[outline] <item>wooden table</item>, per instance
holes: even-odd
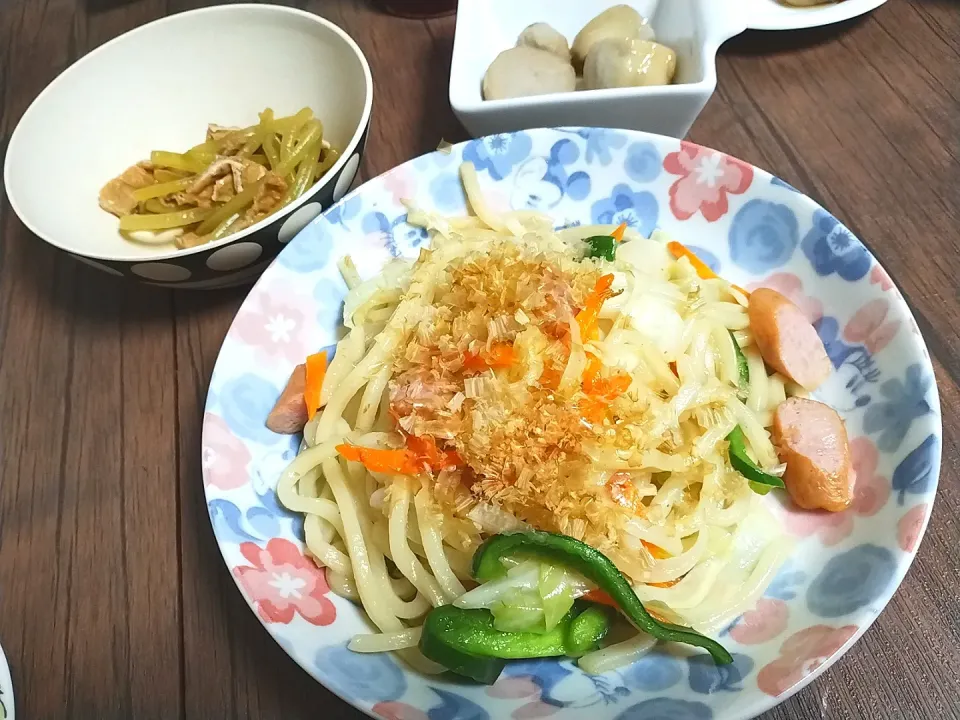
[[[361,717],[308,677],[270,638],[244,603],[220,558],[207,516],[200,473],[200,418],[206,387],[219,345],[246,291],[172,292],[126,282],[85,267],[40,242],[23,228],[3,196],[0,200],[0,418],[0,638],[12,665],[19,717],[92,719],[349,718]],[[955,0],[893,0],[866,19],[829,29],[788,34],[747,34],[727,44],[719,61],[719,87],[690,138],[769,169],[831,209],[871,247],[910,301],[934,359],[943,406],[944,464],[933,520],[912,571],[880,619],[832,670],[766,718],[924,719],[960,717],[960,430],[960,47],[960,7]],[[368,179],[447,140],[465,138],[445,99],[454,24],[452,17],[424,22],[380,16],[359,0],[295,2],[329,18],[356,38],[370,59],[377,82],[374,123],[361,175]],[[77,57],[136,25],[205,3],[192,0],[1,0],[0,5],[0,134],[5,144],[22,113],[42,88]]]

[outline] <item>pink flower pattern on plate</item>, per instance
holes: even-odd
[[[205,413],[202,454],[203,477],[206,484],[225,490],[231,490],[246,485],[249,481],[247,466],[252,458],[247,446],[231,432],[226,422],[218,416],[211,413]]]
[[[291,293],[289,289],[271,288],[256,288],[251,296],[255,300],[251,307],[238,315],[231,333],[242,342],[255,348],[269,360],[286,360],[292,363],[301,362],[310,343],[309,335],[312,324],[303,311],[315,304]]]
[[[378,717],[384,718],[384,720],[429,720],[429,716],[425,713],[418,709],[405,703],[396,701],[376,703],[372,708],[372,712]]]
[[[412,200],[416,198],[417,194],[417,184],[415,175],[402,166],[384,175],[383,182],[384,188],[390,193],[394,203],[400,203],[406,200]]]
[[[787,529],[793,535],[802,537],[817,535],[824,545],[831,546],[849,536],[853,529],[855,516],[868,517],[875,515],[886,503],[890,494],[890,480],[877,474],[877,467],[879,454],[873,441],[866,437],[857,437],[850,444],[853,469],[855,474],[854,498],[850,508],[844,512],[836,513],[821,511],[807,511],[791,508],[784,513],[784,522]]]
[[[682,142],[680,151],[668,154],[664,160],[663,167],[668,173],[681,176],[673,184],[669,191],[671,211],[678,220],[687,220],[699,211],[708,222],[715,222],[725,215],[729,209],[727,194],[743,194],[749,187],[753,178],[753,168],[740,161],[723,154],[686,142]]]
[[[559,707],[541,701],[541,689],[531,678],[523,676],[510,677],[502,676],[494,685],[487,689],[487,694],[492,697],[503,699],[530,699],[530,701],[514,710],[510,716],[515,720],[531,720],[537,718],[546,717],[560,711]]]
[[[745,613],[730,631],[731,637],[742,645],[755,645],[765,643],[781,634],[786,629],[789,618],[789,605],[782,600],[773,598],[761,598],[758,602],[756,608]]]
[[[278,623],[289,624],[297,613],[312,625],[328,625],[334,622],[337,610],[327,596],[330,590],[325,577],[325,571],[304,555],[297,546],[288,540],[273,538],[262,548],[250,541],[240,544],[240,551],[251,565],[233,567],[233,573],[247,595],[253,602],[261,619],[266,623]]]
[[[775,697],[783,694],[818,668],[848,642],[858,629],[855,625],[849,625],[838,628],[822,625],[816,625],[797,632],[785,641],[780,649],[780,657],[761,669],[757,677],[758,686],[762,692]]]
[[[746,288],[751,291],[764,287],[776,290],[789,299],[800,309],[811,323],[816,323],[824,314],[822,302],[816,298],[806,295],[803,291],[803,285],[799,277],[791,273],[779,272],[771,275],[760,282],[749,284]]]
[[[847,324],[843,332],[844,338],[852,343],[864,345],[872,354],[876,354],[886,347],[892,339],[896,336],[901,324],[899,320],[885,321],[888,315],[889,303],[886,298],[880,297],[869,302],[859,309]]]
[[[879,264],[875,264],[870,273],[870,280],[871,284],[878,284],[883,291],[890,291],[893,287],[893,283],[886,272]]]
[[[902,517],[898,523],[897,529],[898,543],[901,549],[907,552],[913,552],[917,545],[923,524],[928,512],[928,505],[925,502],[912,508]]]

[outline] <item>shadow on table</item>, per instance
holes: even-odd
[[[125,278],[115,277],[81,263],[68,255],[47,245],[15,220],[2,239],[5,266],[4,282],[17,285],[16,302],[32,306],[49,306],[67,318],[79,318],[82,322],[105,327],[119,322],[144,324],[167,323],[175,316],[202,314],[229,307],[235,310],[249,290],[249,285],[219,290],[177,290],[151,286]]]
[[[782,52],[790,52],[834,42],[868,20],[868,15],[842,22],[820,27],[782,31],[749,30],[733,38],[723,45],[721,52],[727,55],[747,56],[776,54]]]
[[[424,72],[427,79],[425,96],[430,104],[423,106],[424,119],[421,125],[419,144],[425,153],[436,149],[441,139],[454,144],[469,139],[469,135],[456,117],[449,103],[449,88],[453,43],[453,28],[442,34],[434,33],[435,25],[429,25],[433,42]]]

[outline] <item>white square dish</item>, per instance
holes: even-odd
[[[721,43],[746,29],[746,19],[737,4],[712,0],[505,0],[460,0],[451,70],[449,95],[452,108],[468,131],[475,136],[540,127],[571,126],[612,127],[639,130],[683,138],[716,88],[716,53]],[[676,50],[678,58],[676,83],[664,86],[583,91],[485,102],[480,92],[483,73],[500,52],[514,46],[522,29],[535,22],[547,22],[571,40],[592,17],[616,4],[629,4],[650,21],[658,40]]]

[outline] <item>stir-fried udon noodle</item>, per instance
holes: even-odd
[[[701,279],[687,258],[674,259],[662,237],[644,238],[628,230],[613,259],[585,257],[583,238],[612,232],[612,227],[554,229],[553,219],[530,212],[494,213],[483,200],[472,165],[463,165],[462,176],[473,216],[449,219],[411,208],[408,221],[429,228],[433,240],[415,261],[393,260],[375,278],[362,282],[348,257],[340,265],[349,290],[343,310],[344,333],[323,381],[319,411],[304,429],[304,448],[279,481],[279,497],[286,507],[306,514],[306,544],[336,593],[359,602],[380,633],[357,636],[349,647],[362,652],[397,650],[417,669],[437,669],[416,650],[423,616],[436,606],[490,607],[503,586],[523,587],[523,568],[498,583],[473,587],[469,559],[487,536],[532,528],[571,536],[601,551],[626,575],[643,604],[658,618],[711,634],[754,605],[791,549],[748,480],[730,466],[726,438],[739,425],[758,465],[774,469],[780,464],[768,432],[772,412],[790,390],[781,375],[769,375],[751,337],[744,293],[721,279]],[[581,658],[581,667],[596,673],[632,661],[654,644],[642,633]],[[414,449],[423,462],[412,473],[344,457],[343,448]],[[738,345],[746,356],[750,383],[738,383]],[[590,592],[591,584],[571,575],[567,580],[576,596]]]

